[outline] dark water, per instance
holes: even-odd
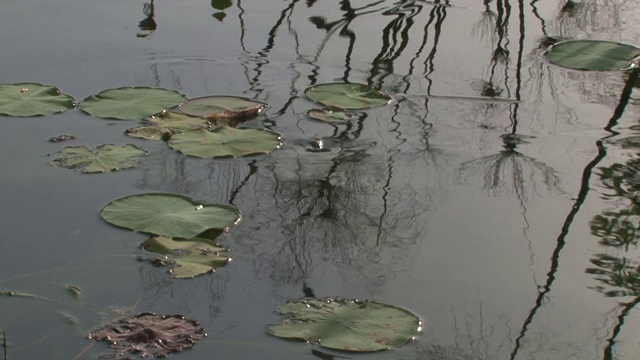
[[[173,88],[192,98],[211,94],[247,96],[270,104],[266,114],[245,125],[280,132],[285,147],[271,154],[236,160],[202,160],[178,155],[159,142],[137,141],[121,133],[133,124],[96,119],[76,111],[38,118],[1,118],[0,175],[3,232],[0,242],[0,291],[12,290],[37,295],[40,299],[0,296],[0,329],[8,333],[8,359],[71,359],[88,346],[87,332],[121,314],[151,311],[163,314],[181,313],[200,322],[210,335],[192,350],[172,357],[195,359],[314,359],[309,345],[283,341],[264,334],[265,325],[279,322],[275,306],[303,295],[303,286],[319,296],[373,299],[410,309],[424,319],[424,333],[402,348],[374,354],[348,354],[357,359],[638,359],[640,318],[640,253],[637,248],[640,219],[638,96],[630,73],[582,73],[546,64],[541,53],[555,39],[601,39],[633,43],[640,40],[635,2],[595,0],[496,1],[236,1],[223,11],[202,0],[155,1],[153,11],[141,1],[3,0],[0,6],[0,81],[50,83],[79,99],[108,88],[137,85]],[[245,219],[220,241],[230,247],[234,261],[213,275],[182,281],[169,278],[164,270],[133,260],[144,236],[111,227],[99,219],[99,209],[112,199],[145,191],[172,191],[206,202],[233,204],[243,212]],[[80,136],[72,144],[135,143],[152,153],[137,170],[100,175],[84,175],[47,166],[47,155],[67,145],[47,143],[45,139],[65,132]],[[361,119],[346,127],[310,121],[303,113],[315,106],[302,95],[307,86],[330,82],[362,82],[394,95],[396,103],[362,112]],[[329,152],[307,152],[315,135],[323,138]],[[106,349],[96,344],[80,358],[93,359]],[[82,301],[75,300],[65,288],[70,284],[82,289]]]

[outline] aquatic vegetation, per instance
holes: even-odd
[[[340,108],[348,110],[369,108],[389,104],[392,100],[391,96],[371,88],[364,84],[350,83],[331,83],[317,85],[310,87],[305,90],[305,94],[310,100],[327,106]]]
[[[184,102],[187,99],[177,91],[160,88],[142,87],[124,87],[105,90],[95,95],[90,96],[86,98],[79,104],[79,108],[83,111],[93,116],[104,118],[123,120],[138,120],[143,119]]]
[[[103,208],[100,213],[103,219],[113,225],[140,232],[176,238],[191,238],[210,229],[222,229],[236,224],[240,218],[240,212],[235,208],[230,206],[214,204],[199,204],[185,196],[169,193],[147,193],[132,195],[112,201]]]
[[[69,146],[55,153],[50,155],[54,159],[48,163],[56,167],[61,167],[74,170],[85,173],[95,173],[116,171],[133,167],[137,165],[141,157],[146,156],[147,152],[134,145],[121,145],[105,144],[98,146],[95,151],[86,146]]]
[[[329,123],[344,123],[352,120],[357,118],[353,113],[347,112],[340,108],[334,107],[328,107],[321,109],[312,109],[307,111],[306,115],[312,119],[322,121]]]
[[[161,113],[150,117],[142,121],[143,125],[128,129],[124,132],[129,136],[151,140],[166,140],[176,133],[204,128],[206,129],[210,127],[210,122],[200,117],[172,111],[165,111]]]
[[[34,83],[18,83],[14,84],[0,84],[0,114],[10,116],[23,117],[49,115],[62,112],[75,107],[75,100],[70,95],[62,94],[58,88],[51,86]]]
[[[277,149],[281,146],[281,139],[279,134],[259,129],[238,129],[227,126],[223,126],[210,131],[203,129],[185,132],[172,136],[168,143],[170,147],[177,151],[186,155],[203,158],[208,158],[231,157],[238,158],[244,156],[271,152]]]
[[[640,48],[631,45],[608,41],[584,40],[572,40],[557,43],[551,46],[545,54],[546,58],[553,64],[572,69],[579,70],[604,71],[619,70],[628,69],[635,66],[640,56]]]
[[[241,97],[229,96],[209,96],[189,100],[178,107],[178,110],[186,114],[202,117],[212,121],[216,126],[229,125],[231,123],[249,120],[254,118],[265,111],[267,104]]]
[[[323,347],[339,350],[362,352],[377,351],[402,346],[421,331],[421,323],[419,318],[407,310],[391,305],[370,301],[363,301],[344,299],[327,299],[302,299],[289,302],[277,308],[278,313],[285,317],[282,324],[268,326],[269,334],[279,337],[290,339],[299,339],[315,343]]]

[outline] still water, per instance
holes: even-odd
[[[355,359],[640,359],[639,203],[640,133],[638,121],[640,98],[627,72],[589,73],[553,67],[541,55],[555,39],[598,39],[632,43],[640,41],[637,3],[625,0],[345,1],[270,1],[144,0],[3,0],[0,4],[0,83],[35,82],[55,85],[78,100],[109,88],[138,85],[171,88],[193,98],[208,95],[239,95],[269,103],[266,113],[244,126],[269,129],[282,135],[285,145],[275,153],[241,159],[205,160],[182,156],[160,143],[128,138],[122,132],[133,124],[94,118],[75,110],[38,118],[1,118],[0,173],[2,229],[0,244],[0,292],[19,291],[38,298],[0,296],[0,331],[7,332],[8,359],[94,359],[108,348],[86,340],[89,331],[122,315],[146,311],[189,316],[207,329],[208,337],[188,352],[171,357],[197,359],[314,359],[309,344],[284,341],[264,334],[266,325],[281,321],[274,308],[311,290],[315,295],[377,300],[410,309],[424,320],[423,334],[401,348],[372,354],[346,354]],[[165,269],[134,261],[145,236],[112,227],[100,220],[99,209],[114,198],[149,191],[177,192],[207,203],[233,204],[243,212],[243,221],[219,241],[231,249],[232,262],[214,274],[187,280],[170,279]],[[316,106],[302,95],[305,87],[330,82],[366,83],[395,97],[394,104],[360,112],[360,118],[347,126],[314,122],[304,112]],[[87,176],[47,165],[47,155],[71,144],[135,143],[151,153],[136,170]],[[71,143],[53,144],[45,139],[64,133],[80,136]],[[315,136],[323,139],[327,152],[308,152]],[[70,295],[67,286],[80,288],[80,300]]]

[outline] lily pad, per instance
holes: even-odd
[[[238,129],[226,126],[222,126],[212,131],[203,130],[195,130],[186,132],[172,136],[168,143],[170,147],[186,155],[203,158],[233,157],[237,158],[249,155],[263,153],[268,153],[279,148],[281,143],[279,134],[263,130],[255,129]]]
[[[240,218],[240,213],[235,207],[215,204],[198,204],[187,197],[176,194],[166,193],[147,193],[128,196],[112,201],[101,210],[101,215],[103,219],[113,225],[141,232],[176,238],[191,238],[209,229],[222,229],[235,224]]]
[[[141,87],[122,87],[124,88],[109,89],[88,97],[79,104],[79,108],[91,115],[102,118],[108,118],[124,120],[138,120],[143,119],[184,102],[187,99],[177,91],[159,88]]]
[[[233,5],[232,0],[212,0],[211,2],[211,6],[215,9],[219,10],[223,10],[228,8],[232,6]]]
[[[362,109],[389,104],[392,98],[388,95],[373,89],[364,84],[350,83],[331,83],[317,85],[306,89],[305,94],[308,98],[315,102],[331,107],[336,107],[344,109]]]
[[[230,96],[209,96],[190,100],[180,105],[178,108],[181,112],[191,115],[203,117],[214,122],[217,126],[226,125],[226,123],[221,124],[217,123],[223,121],[238,120],[242,121],[254,118],[264,111],[266,104],[246,98]]]
[[[110,359],[133,359],[126,354],[132,355],[137,354],[144,358],[159,358],[168,357],[170,353],[183,351],[191,348],[200,340],[206,336],[205,330],[195,321],[187,319],[181,315],[162,316],[151,313],[142,313],[131,319],[124,318],[89,334],[88,338],[95,341],[106,341],[114,353],[104,356]]]
[[[298,339],[316,343],[323,347],[340,350],[364,352],[375,351],[401,346],[418,334],[422,323],[417,316],[406,310],[391,305],[370,301],[363,302],[355,300],[339,299],[301,299],[278,307],[277,311],[285,317],[282,324],[268,326],[268,332],[274,336],[291,339]]]
[[[351,113],[347,112],[340,108],[334,107],[327,107],[322,109],[312,109],[307,111],[306,115],[313,119],[330,123],[344,123],[354,119],[356,117]]]
[[[174,266],[171,272],[176,278],[192,278],[196,276],[211,272],[227,263],[230,258],[220,254],[229,250],[219,246],[215,241],[199,238],[193,238],[186,240],[176,240],[162,236],[159,237],[151,237],[144,241],[140,246],[146,250],[167,256]]]
[[[69,146],[55,153],[50,155],[54,159],[48,163],[53,166],[76,170],[85,173],[94,173],[115,171],[130,168],[137,165],[141,157],[147,155],[147,152],[134,145],[121,145],[105,144],[97,147],[95,151],[85,146]]]
[[[128,129],[125,132],[128,136],[152,140],[169,139],[173,134],[201,128],[209,128],[211,124],[206,120],[200,117],[185,114],[171,111],[166,111],[154,116],[152,116],[143,121],[144,125]]]
[[[637,61],[640,56],[640,48],[631,45],[608,41],[582,40],[573,40],[553,44],[545,54],[548,60],[553,64],[572,69],[581,70],[603,71],[628,69]]]
[[[65,94],[61,94],[58,88],[50,86],[34,83],[18,83],[14,84],[0,84],[0,114],[21,117],[48,115],[61,112],[75,107],[75,100],[70,96]]]

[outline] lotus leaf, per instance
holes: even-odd
[[[354,118],[353,114],[344,111],[343,109],[334,107],[327,107],[322,109],[312,109],[307,111],[306,115],[313,119],[330,123],[342,123],[350,121]]]
[[[134,145],[121,145],[105,144],[97,147],[96,152],[85,146],[69,146],[51,155],[54,159],[48,163],[53,166],[67,168],[86,173],[110,172],[133,167],[138,164],[140,157],[147,155],[147,152]]]
[[[268,332],[274,336],[291,339],[299,339],[317,343],[321,346],[332,349],[363,352],[380,350],[402,346],[420,331],[421,323],[417,316],[406,310],[391,305],[370,301],[361,302],[356,300],[338,299],[301,299],[278,307],[277,311],[285,317],[282,324],[268,326]]]
[[[209,229],[222,229],[235,224],[240,218],[240,213],[235,207],[213,204],[197,204],[187,197],[170,193],[147,193],[128,196],[115,200],[106,205],[101,211],[102,218],[113,225],[141,232],[176,238],[191,238]]]
[[[140,246],[146,250],[168,256],[170,261],[174,262],[174,266],[171,272],[176,278],[190,278],[210,272],[226,264],[230,258],[219,254],[228,250],[228,249],[221,247],[214,241],[200,238],[194,238],[187,240],[175,240],[161,236],[159,237],[151,237],[144,241]]]
[[[190,100],[180,105],[179,110],[187,114],[203,117],[215,122],[218,126],[226,124],[220,124],[217,122],[235,120],[248,120],[256,117],[266,108],[266,104],[246,98],[229,96],[210,96]]]
[[[70,95],[61,94],[58,88],[50,86],[34,83],[17,83],[15,84],[0,84],[0,114],[12,116],[26,117],[33,116],[48,115],[61,112],[68,109],[73,109],[75,105],[74,99]]]
[[[313,101],[331,107],[336,107],[344,109],[362,109],[389,104],[392,99],[390,96],[370,88],[367,85],[354,83],[332,83],[313,86],[305,90],[305,95]]]
[[[636,62],[640,56],[640,48],[630,45],[607,41],[581,40],[572,40],[558,43],[550,47],[546,54],[547,59],[552,63],[567,68],[579,70],[605,71],[612,70],[618,70],[630,68]]]
[[[187,99],[177,91],[159,88],[141,87],[122,87],[124,88],[109,89],[86,98],[79,104],[79,108],[91,115],[102,118],[108,118],[124,120],[138,120],[143,119],[184,102]]]
[[[280,144],[280,136],[275,133],[263,130],[255,129],[238,129],[226,126],[224,126],[211,131],[203,130],[198,130],[190,131],[172,136],[169,142],[170,147],[186,155],[203,158],[232,157],[238,158],[244,156],[253,154],[266,153],[270,152],[279,148]]]
[[[151,140],[169,139],[172,135],[176,133],[202,128],[209,128],[210,124],[208,121],[202,118],[172,111],[166,111],[154,116],[152,116],[144,120],[144,125],[128,129],[124,132],[129,136]]]
[[[206,336],[205,330],[195,321],[180,315],[163,316],[150,313],[142,313],[131,319],[124,318],[89,334],[88,338],[95,341],[106,341],[114,353],[98,357],[112,359],[132,359],[128,354],[137,354],[144,358],[159,358],[168,357],[170,353],[177,352],[192,348],[197,342]]]
[[[223,10],[232,6],[232,0],[212,0],[211,2],[211,6],[215,9],[219,10]]]

